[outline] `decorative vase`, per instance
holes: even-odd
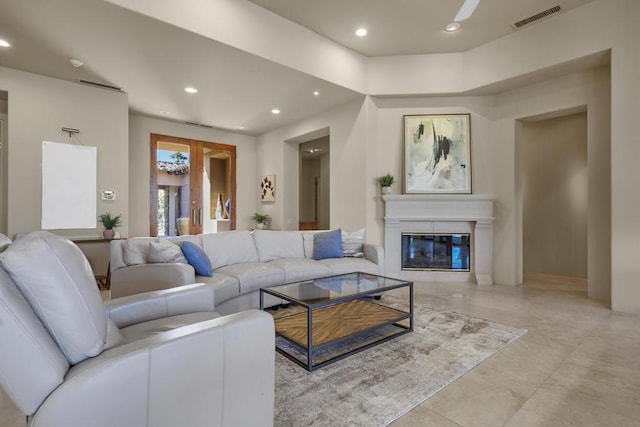
[[[106,239],[113,239],[115,235],[115,230],[111,229],[107,229],[103,231],[103,238]]]
[[[223,219],[222,210],[222,197],[221,193],[218,193],[217,202],[215,213],[215,218],[218,220]]]
[[[256,225],[257,229],[261,230],[265,229],[265,223],[257,223]]]
[[[391,186],[382,186],[381,189],[382,195],[390,195],[391,193]]]

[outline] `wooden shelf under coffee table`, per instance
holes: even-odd
[[[280,345],[276,342],[277,351],[308,370],[312,371],[350,355],[409,332],[413,331],[413,283],[364,273],[352,273],[261,289],[260,296],[260,307],[264,310],[264,294],[272,295],[291,303],[291,307],[275,312],[275,323],[276,335],[290,345]],[[408,288],[408,301],[401,302],[401,308],[387,306],[383,295],[398,288]],[[321,350],[326,353],[323,360],[316,361]]]

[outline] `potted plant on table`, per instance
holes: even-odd
[[[256,228],[259,229],[265,229],[271,221],[271,217],[267,214],[254,213],[252,217],[253,220],[256,221]]]
[[[385,195],[391,194],[391,186],[394,182],[394,177],[389,173],[386,174],[386,175],[379,178],[379,182],[381,187],[382,194]]]
[[[113,239],[115,235],[115,231],[114,228],[122,224],[122,218],[120,214],[113,216],[108,212],[99,215],[99,219],[104,227],[103,236],[106,239]]]

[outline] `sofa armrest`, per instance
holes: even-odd
[[[166,289],[177,286],[195,283],[195,271],[191,265],[179,263],[158,263],[156,264],[146,264],[126,266],[118,269],[112,270],[110,281],[112,298],[118,298],[144,292]]]
[[[105,309],[108,317],[112,319],[117,326],[121,328],[137,323],[175,315],[206,311],[215,311],[215,292],[213,286],[206,284],[191,284],[164,290],[143,293],[120,298],[105,302]]]
[[[32,425],[90,425],[96,427],[124,425],[174,426],[187,424],[191,426],[272,426],[274,409],[274,370],[275,362],[273,317],[256,309],[243,312],[190,325],[107,350],[97,357],[84,361],[70,369],[63,383],[49,396],[31,419]]]
[[[384,263],[385,265],[384,256],[384,250],[382,246],[377,244],[367,243],[363,243],[363,250],[365,258],[373,262],[378,265],[379,276],[380,275],[384,276]]]

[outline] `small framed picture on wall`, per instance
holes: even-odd
[[[261,199],[262,202],[275,202],[275,175],[266,175],[261,177],[260,183]]]

